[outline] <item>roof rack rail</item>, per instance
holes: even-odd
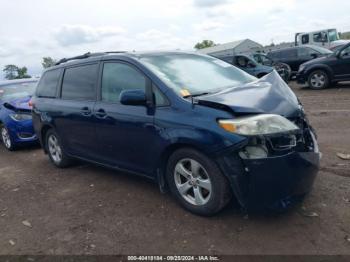
[[[109,52],[104,52],[94,53],[88,52],[82,55],[77,56],[69,58],[64,58],[59,60],[55,65],[58,65],[72,60],[85,59],[94,56],[100,56],[106,54],[120,53],[124,53],[127,51],[107,51]]]

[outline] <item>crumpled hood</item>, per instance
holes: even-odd
[[[31,106],[29,106],[29,102],[31,98],[32,97],[28,96],[26,97],[20,98],[11,100],[3,101],[2,102],[6,107],[15,111],[31,111]]]
[[[301,112],[301,107],[297,98],[293,92],[289,87],[282,79],[275,70],[272,72],[256,81],[241,86],[228,89],[221,92],[210,95],[200,97],[198,101],[199,104],[210,106],[211,105],[222,105],[230,108],[235,113],[239,114],[262,113],[278,114],[287,117],[293,117],[300,116]]]

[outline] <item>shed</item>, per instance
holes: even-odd
[[[219,58],[224,57],[231,56],[244,53],[246,54],[255,52],[259,51],[263,49],[262,45],[249,39],[242,39],[244,40],[240,40],[217,45],[215,46],[202,49],[198,50],[199,53],[211,55]]]

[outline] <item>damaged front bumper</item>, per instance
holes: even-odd
[[[219,164],[221,168],[230,181],[233,191],[241,205],[249,212],[262,210],[271,208],[276,209],[286,208],[310,192],[319,168],[320,154],[315,136],[311,128],[305,121],[302,131],[296,133],[282,134],[267,136],[251,137],[237,148],[233,149],[226,153],[218,159]]]

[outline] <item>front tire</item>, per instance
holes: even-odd
[[[180,204],[186,209],[193,213],[204,216],[210,216],[215,214],[225,207],[230,200],[232,196],[229,183],[216,164],[216,163],[203,154],[193,149],[184,148],[176,151],[171,155],[168,161],[166,173],[167,180],[170,190]]]
[[[327,88],[329,85],[329,78],[327,73],[323,70],[316,70],[312,72],[311,72],[308,78],[308,84],[311,89],[315,90],[319,90]]]
[[[0,129],[1,139],[6,149],[10,151],[14,151],[15,150],[15,146],[11,138],[10,134],[8,130],[5,126],[2,126]]]
[[[62,148],[62,147],[59,136],[57,134],[53,129],[49,129],[46,134],[45,141],[46,150],[48,153],[49,157],[51,161],[56,167],[63,168],[70,166],[72,162],[71,158],[67,156]]]

